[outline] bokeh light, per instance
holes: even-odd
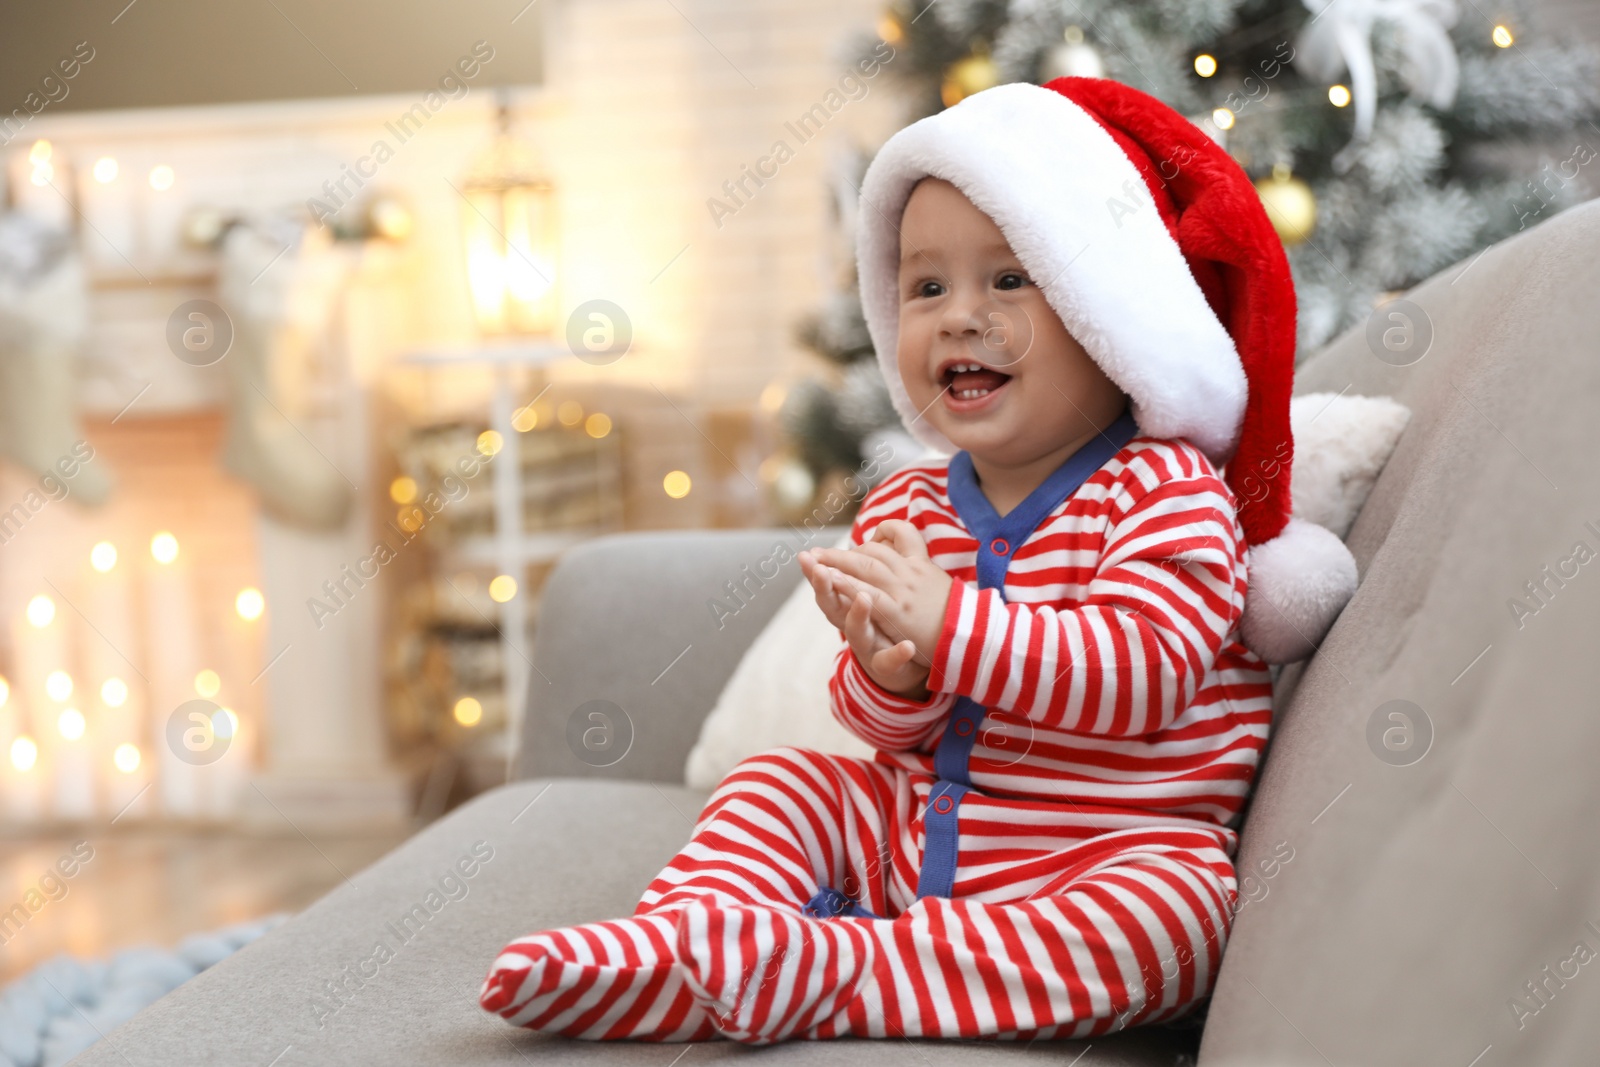
[[[118,770],[125,774],[130,774],[137,770],[141,762],[141,754],[139,748],[131,743],[123,743],[116,748],[113,757],[114,764]]]
[[[453,717],[461,726],[472,727],[482,720],[482,704],[475,698],[466,696],[459,699],[455,704],[453,710]]]
[[[264,597],[260,590],[253,587],[246,587],[236,595],[235,608],[238,615],[249,622],[260,618],[264,610]]]
[[[67,700],[72,694],[74,687],[73,679],[69,673],[63,670],[57,670],[50,673],[46,679],[46,691],[51,699],[60,702]]]
[[[158,563],[169,564],[175,560],[179,553],[179,545],[175,536],[171,532],[161,531],[152,537],[150,548],[152,556]]]
[[[59,714],[57,724],[60,735],[66,740],[74,741],[82,738],[85,732],[86,724],[85,717],[78,709],[69,707],[62,710]]]
[[[26,614],[28,620],[35,628],[43,628],[52,622],[57,612],[53,600],[48,596],[41,594],[32,598],[27,605]]]
[[[673,470],[663,477],[663,488],[667,495],[674,499],[681,499],[689,494],[692,485],[690,477],[687,473],[681,470]]]
[[[208,699],[214,696],[221,690],[221,680],[216,671],[206,668],[197,673],[194,680],[194,688],[198,695]]]
[[[121,679],[117,677],[110,677],[101,685],[100,693],[102,702],[113,709],[125,705],[129,695],[128,685]]]
[[[36,762],[38,753],[38,747],[31,737],[23,735],[14,739],[10,747],[10,757],[13,767],[20,772],[26,772],[32,769]]]
[[[418,491],[417,482],[412,477],[401,475],[392,481],[389,488],[390,497],[394,502],[402,505],[412,503],[416,499]]]

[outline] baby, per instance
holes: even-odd
[[[894,136],[863,182],[859,262],[864,308],[895,404],[913,435],[952,456],[899,469],[864,499],[848,548],[799,554],[819,607],[845,638],[830,685],[833,715],[878,750],[871,761],[783,747],[744,760],[716,787],[684,848],[647,889],[633,917],[539,932],[507,945],[483,985],[482,1006],[521,1026],[588,1039],[696,1040],[722,1036],[753,1044],[841,1036],[1036,1038],[1093,1035],[1189,1012],[1210,993],[1236,905],[1235,826],[1271,725],[1271,681],[1265,661],[1243,640],[1249,546],[1288,548],[1287,382],[1292,375],[1293,303],[1284,256],[1243,173],[1201,133],[1155,100],[1112,82],[1067,79],[987,90]],[[1293,566],[1279,560],[1276,590],[1296,590]],[[1267,646],[1287,639],[1269,624],[1256,629]],[[1185,224],[1203,236],[1199,249],[1185,245]]]

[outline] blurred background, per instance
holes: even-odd
[[[849,521],[844,479],[885,441],[901,463],[918,454],[895,420],[854,295],[855,190],[875,148],[897,128],[994,84],[1076,75],[1116,78],[1158,95],[1218,140],[1254,179],[1296,271],[1302,354],[1365,319],[1375,303],[1600,190],[1600,6],[1586,0],[896,0],[515,0],[222,4],[190,0],[71,0],[11,12],[0,53],[0,982],[61,951],[89,957],[301,907],[451,807],[503,780],[545,576],[564,549],[612,531]],[[81,841],[97,875],[41,889],[41,877]]]

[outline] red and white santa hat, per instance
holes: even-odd
[[[899,223],[913,186],[925,176],[948,180],[995,222],[1062,322],[1113,382],[1129,395],[1142,434],[1186,438],[1220,467],[1236,498],[1248,551],[1248,588],[1240,634],[1246,645],[1269,662],[1290,662],[1312,653],[1357,587],[1356,563],[1343,542],[1327,529],[1291,516],[1290,477],[1293,449],[1289,412],[1295,353],[1295,296],[1288,262],[1254,187],[1238,164],[1200,129],[1157,99],[1123,84],[1105,79],[1061,78],[1044,85],[1008,84],[982,91],[895,134],[877,154],[862,183],[857,255],[864,313],[894,405],[914,438],[947,454],[957,450],[912,404],[897,369]]]

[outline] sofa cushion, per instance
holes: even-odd
[[[506,941],[536,929],[630,914],[647,883],[687,839],[706,794],[664,784],[557,779],[510,784],[462,806],[363,872],[345,871],[345,883],[288,923],[188,982],[116,1030],[73,1063],[90,1067],[136,1064],[294,1064],[383,1065],[611,1063],[666,1067],[689,1055],[694,1065],[753,1051],[724,1040],[675,1050],[648,1043],[586,1043],[515,1029],[477,1007],[477,992],[489,964]],[[986,1043],[886,1040],[794,1043],[762,1051],[763,1063],[841,1064],[858,1062],[868,1048],[873,1062],[917,1067],[950,1067],[1012,1062],[1074,1064],[1090,1045],[1096,1067],[1168,1067],[1191,1062],[1192,1033],[1151,1029],[1085,1042]]]
[[[1314,658],[1282,676],[1274,737],[1241,842],[1242,906],[1224,962],[1201,1052],[1200,1065],[1288,1064],[1559,1063],[1587,1061],[1600,1037],[1600,1014],[1587,1009],[1600,989],[1600,854],[1591,825],[1600,803],[1600,717],[1594,709],[1600,678],[1600,469],[1590,435],[1600,403],[1596,292],[1600,285],[1600,204],[1590,202],[1452,268],[1375,314],[1376,326],[1347,334],[1300,368],[1296,389],[1392,396],[1412,410],[1412,420],[1347,538],[1364,578]]]

